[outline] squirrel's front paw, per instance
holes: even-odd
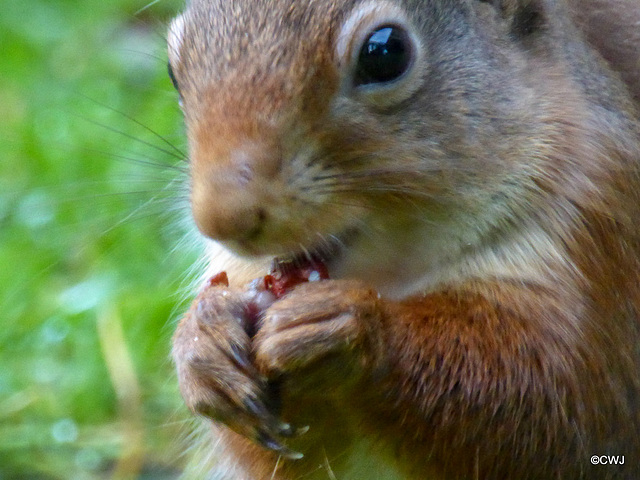
[[[381,314],[378,295],[358,282],[337,280],[328,280],[302,284],[267,309],[254,340],[255,365],[268,379],[285,380],[288,389],[308,392],[320,389],[328,393],[335,392],[357,381],[364,372],[375,367],[383,358],[380,332]]]
[[[295,430],[289,425],[280,421],[277,417],[266,378],[260,374],[250,361],[251,339],[248,332],[251,299],[246,292],[220,287],[209,287],[198,296],[176,331],[173,344],[173,357],[176,364],[181,392],[188,407],[194,412],[225,424],[237,432],[282,455],[294,458],[298,455],[284,447],[278,439],[295,435]]]

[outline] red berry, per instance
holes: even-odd
[[[221,285],[229,287],[229,282],[228,277],[226,271],[222,271],[209,279],[209,286],[217,286]]]

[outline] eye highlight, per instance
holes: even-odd
[[[361,47],[357,60],[357,64],[354,82],[356,86],[378,83],[384,83],[394,81],[403,75],[409,68],[412,62],[414,50],[411,39],[406,31],[402,27],[391,25],[386,25],[378,28],[370,34]]]

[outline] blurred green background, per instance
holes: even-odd
[[[184,142],[176,96],[166,75],[165,32],[169,20],[181,7],[181,0],[163,0],[147,5],[149,0],[34,0],[3,2],[0,17],[0,333],[0,479],[33,479],[178,478],[188,417],[181,404],[169,356],[171,334],[181,311],[186,307],[198,257],[197,241],[189,239],[186,203]]]

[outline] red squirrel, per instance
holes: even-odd
[[[640,4],[635,0],[190,0],[169,31],[170,74],[180,96],[189,141],[192,213],[198,229],[211,240],[209,273],[226,270],[231,285],[218,279],[202,289],[176,330],[172,352],[186,406],[209,421],[213,436],[196,478],[240,480],[347,479],[497,479],[640,479],[640,70]],[[316,262],[327,268],[329,279],[299,284],[276,299],[256,284],[273,258],[295,270]]]

